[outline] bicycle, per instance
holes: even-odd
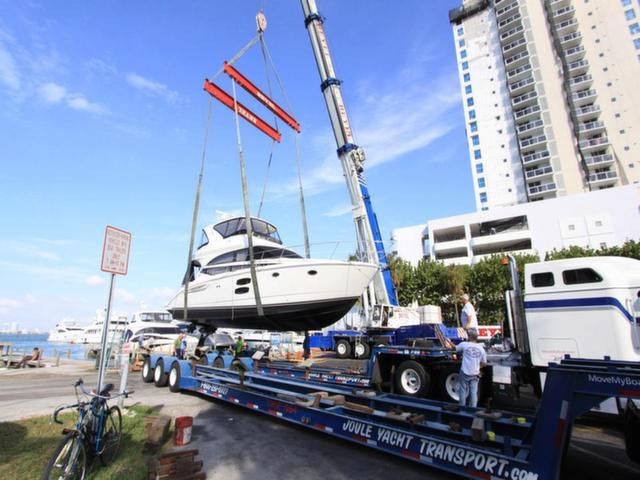
[[[78,410],[79,416],[74,429],[64,428],[61,432],[65,435],[56,448],[43,473],[43,480],[59,479],[78,480],[84,480],[88,465],[96,456],[104,467],[114,459],[119,449],[122,435],[122,416],[119,407],[108,405],[107,400],[122,396],[127,397],[134,391],[124,392],[113,396],[109,395],[115,385],[107,383],[99,394],[86,390],[83,380],[79,379],[74,385],[77,404],[65,405],[56,408],[53,414],[53,421],[62,424],[57,415],[63,410],[73,408]],[[79,398],[78,388],[85,396],[93,398],[89,400]]]

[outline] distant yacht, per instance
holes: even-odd
[[[82,343],[82,337],[85,329],[74,321],[68,320],[63,320],[56,325],[55,328],[50,331],[47,341],[51,342],[70,343]]]
[[[100,344],[102,339],[102,335],[104,324],[105,315],[99,310],[96,314],[96,319],[88,326],[84,328],[84,332],[80,336],[80,343],[93,344]],[[107,338],[107,343],[117,342],[121,341],[128,323],[126,315],[113,314],[109,323],[109,328]]]
[[[138,346],[143,346],[150,350],[166,345],[172,346],[175,340],[186,328],[186,324],[174,320],[170,313],[166,311],[155,310],[157,311],[142,311],[134,313],[131,320],[128,324],[124,335],[123,342],[133,344],[132,350],[136,351]]]
[[[286,331],[318,330],[334,323],[347,313],[362,294],[378,270],[378,265],[360,262],[303,258],[295,252],[283,247],[276,227],[260,218],[251,218],[251,224],[256,275],[264,316],[258,316],[249,258],[248,239],[245,217],[240,217],[227,220],[204,228],[202,241],[195,255],[188,275],[188,320],[205,327]],[[184,319],[184,286],[166,306],[175,319]]]

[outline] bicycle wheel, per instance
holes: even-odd
[[[43,474],[43,480],[63,479],[68,480],[84,480],[86,471],[86,454],[83,440],[78,436],[77,432],[69,432],[64,437],[56,448]]]
[[[102,447],[99,455],[102,465],[106,465],[112,461],[116,456],[120,446],[122,435],[122,419],[120,409],[116,405],[108,408],[105,416],[104,425],[101,442]]]

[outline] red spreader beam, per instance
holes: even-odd
[[[226,62],[224,64],[224,72],[230,76],[235,81],[255,98],[288,125],[298,133],[301,131],[299,123],[282,108],[271,99],[262,91],[236,69],[231,65]]]
[[[274,128],[259,117],[250,110],[239,102],[237,103],[238,114],[247,121],[253,125],[275,141],[280,142],[281,138],[281,134]],[[234,99],[219,87],[205,78],[203,89],[211,95],[232,110],[235,110],[234,105]]]

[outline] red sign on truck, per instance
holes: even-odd
[[[128,263],[131,241],[131,233],[112,226],[106,226],[103,248],[101,267],[102,271],[120,275],[126,275],[128,270]]]

